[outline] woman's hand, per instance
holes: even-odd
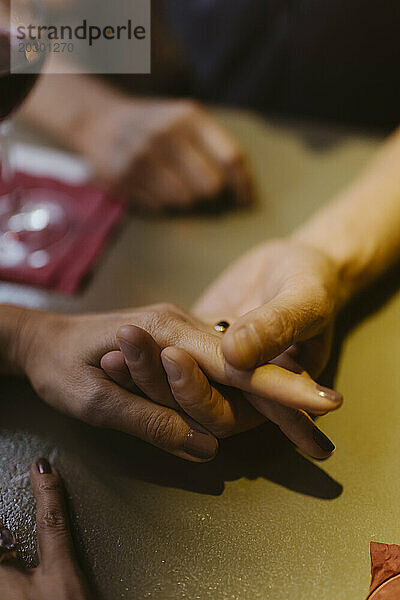
[[[262,245],[252,250],[227,269],[210,287],[195,306],[194,314],[207,321],[227,320],[232,324],[225,334],[222,343],[223,354],[228,363],[239,369],[250,369],[268,362],[276,362],[277,358],[283,367],[287,361],[294,360],[313,377],[318,377],[326,364],[330,353],[333,327],[336,313],[340,306],[344,295],[339,271],[335,264],[327,255],[305,244],[290,240],[277,240]]]
[[[111,102],[101,117],[95,111],[80,134],[82,150],[92,163],[98,177],[119,197],[123,197],[134,207],[156,210],[171,208],[185,210],[193,208],[197,204],[209,205],[216,202],[222,192],[229,191],[235,202],[242,205],[249,203],[252,195],[250,176],[240,146],[214,119],[206,110],[193,101],[183,100],[126,99],[119,97]]]
[[[13,536],[9,530],[3,527],[0,533],[0,587],[2,600],[88,600],[94,597],[90,592],[84,577],[78,566],[74,554],[73,543],[69,532],[67,512],[64,502],[62,483],[58,474],[46,459],[41,459],[31,468],[31,482],[36,500],[37,516],[38,553],[40,558],[40,565],[34,569],[25,569],[14,556],[14,548],[8,549]]]
[[[28,311],[25,318],[25,326],[21,325],[17,352],[20,356],[21,369],[28,377],[40,396],[51,405],[92,425],[119,430],[136,436],[185,459],[203,461],[213,458],[217,450],[217,441],[208,431],[175,410],[177,406],[165,380],[164,370],[159,357],[151,373],[143,373],[143,382],[138,387],[152,398],[151,384],[164,385],[163,390],[154,403],[136,392],[123,389],[108,377],[101,367],[101,359],[107,353],[123,349],[132,363],[140,363],[141,356],[123,325],[132,324],[151,335],[155,346],[152,353],[170,347],[178,347],[190,354],[207,376],[217,384],[240,389],[259,398],[258,412],[263,412],[263,398],[266,404],[272,402],[292,408],[306,410],[315,414],[322,414],[340,407],[341,397],[330,390],[322,391],[309,377],[283,369],[276,365],[267,365],[251,371],[241,371],[228,364],[221,351],[221,336],[209,325],[171,305],[156,305],[151,307],[112,313],[68,316],[42,312]],[[232,416],[238,420],[259,418],[244,399],[240,398]]]

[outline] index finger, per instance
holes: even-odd
[[[52,467],[46,459],[41,458],[32,466],[30,474],[32,487],[36,501],[37,515],[37,525],[38,549],[41,563],[44,567],[51,566],[58,563],[62,564],[63,568],[74,563],[74,550],[69,528],[67,513],[64,499],[63,486],[57,471]]]

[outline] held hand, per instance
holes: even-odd
[[[163,349],[172,346],[181,348],[190,354],[210,379],[225,386],[237,388],[255,396],[296,409],[305,409],[318,415],[338,408],[342,399],[332,393],[322,394],[310,378],[300,374],[292,373],[275,365],[267,365],[251,371],[243,372],[227,364],[221,352],[221,337],[212,327],[171,305],[158,305],[142,309],[121,311],[116,313],[68,316],[37,312],[30,312],[21,337],[25,346],[23,369],[40,396],[51,405],[92,425],[127,432],[185,459],[202,461],[213,458],[218,447],[214,437],[185,418],[175,410],[165,385],[162,392],[155,401],[159,402],[165,396],[163,404],[156,404],[136,393],[122,388],[106,376],[100,364],[103,356],[109,352],[121,350],[125,336],[125,352],[131,351],[129,360],[133,363],[138,360],[137,352],[123,328],[116,334],[119,328],[128,323],[135,325],[149,334],[158,348]],[[159,362],[156,378],[163,378],[163,369]],[[149,379],[149,374],[144,373],[144,383]],[[155,393],[146,388],[150,394]]]
[[[31,482],[36,500],[37,512],[37,523],[38,551],[40,558],[40,565],[34,569],[24,569],[17,559],[13,557],[14,552],[7,552],[7,545],[13,536],[9,530],[2,528],[0,536],[2,552],[0,556],[3,560],[0,564],[0,587],[2,600],[54,600],[58,598],[65,600],[93,600],[94,596],[90,592],[84,577],[78,566],[74,554],[73,544],[69,531],[67,514],[64,502],[62,483],[59,476],[53,467],[45,459],[41,459],[31,468]]]
[[[217,438],[225,438],[252,428],[264,422],[267,418],[278,425],[284,434],[302,450],[312,456],[320,459],[328,457],[334,451],[334,445],[315,424],[306,412],[283,406],[273,401],[249,396],[236,389],[221,385],[210,383],[193,358],[183,348],[167,347],[162,352],[150,335],[136,326],[126,326],[120,329],[119,343],[123,351],[114,351],[107,354],[101,359],[101,366],[111,379],[127,390],[144,395],[156,403],[164,404],[166,400],[170,406],[193,419],[195,423],[200,424]],[[140,358],[133,361],[131,347],[135,348]],[[286,363],[286,367],[290,366],[298,372],[298,365]],[[259,412],[254,408],[257,404],[261,407]],[[161,369],[160,356],[165,372]],[[168,388],[165,373],[168,379]]]
[[[207,205],[215,202],[222,191],[228,190],[237,204],[247,204],[251,199],[251,181],[240,145],[214,119],[206,110],[194,102],[185,100],[124,100],[111,104],[101,123],[95,122],[88,126],[84,151],[92,163],[99,178],[120,197],[124,198],[134,207],[156,210],[172,208],[186,210],[192,208],[197,204]]]
[[[276,361],[279,356],[281,361],[294,360],[313,377],[318,377],[329,358],[334,320],[342,298],[341,283],[337,268],[327,256],[313,248],[292,241],[276,240],[255,248],[227,269],[206,292],[196,305],[194,312],[202,319],[215,321],[226,319],[232,323],[224,336],[222,344],[223,353],[228,363],[239,369],[252,369],[258,365]]]

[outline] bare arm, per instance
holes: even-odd
[[[374,279],[392,265],[400,257],[400,128],[387,140],[373,160],[353,182],[295,233],[293,239],[314,246],[330,256],[338,267],[344,289],[344,301],[361,287]]]

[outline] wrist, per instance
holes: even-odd
[[[333,227],[331,232],[317,222],[312,222],[295,231],[291,238],[295,243],[300,243],[316,250],[327,257],[337,281],[338,303],[339,308],[348,302],[371,278],[371,274],[374,257],[373,250],[368,243],[360,247],[350,232],[335,231]]]
[[[112,136],[117,128],[118,120],[131,104],[131,100],[121,93],[106,89],[99,90],[95,101],[84,104],[77,112],[71,124],[71,130],[70,134],[72,142],[73,149],[93,162],[104,145],[110,146],[112,141]]]
[[[350,259],[348,262],[347,257],[331,252],[329,246],[327,247],[318,238],[314,238],[309,231],[302,229],[294,232],[289,238],[290,243],[309,252],[318,257],[319,272],[322,284],[329,290],[330,296],[334,304],[334,311],[337,312],[346,304],[355,292],[356,288],[355,280],[353,276],[353,270],[350,266]]]
[[[1,366],[1,373],[22,376],[26,376],[26,365],[27,357],[30,351],[30,347],[33,342],[34,332],[33,334],[37,311],[30,310],[25,308],[5,305],[1,306],[0,313]]]

